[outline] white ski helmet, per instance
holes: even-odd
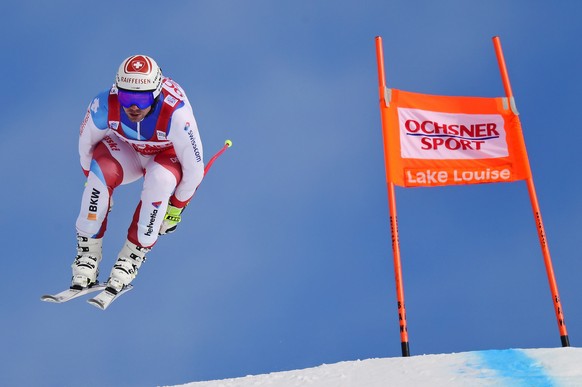
[[[154,59],[145,55],[133,55],[124,60],[120,66],[116,75],[116,84],[117,88],[132,91],[152,91],[155,99],[160,94],[162,87],[162,71]]]

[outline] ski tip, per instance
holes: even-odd
[[[48,295],[48,294],[40,297],[40,299],[41,301],[57,303],[59,302],[57,298],[56,298],[52,295]]]
[[[103,303],[98,300],[94,299],[91,299],[87,300],[88,303],[98,308],[99,309],[104,310],[108,307],[103,304]]]
[[[117,298],[133,288],[133,285],[126,285],[121,291],[117,292],[114,289],[107,287],[96,296],[86,301],[90,304],[102,310],[106,310]]]

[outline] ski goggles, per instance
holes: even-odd
[[[145,109],[153,104],[155,99],[152,91],[131,91],[120,89],[118,89],[118,98],[119,102],[124,108],[128,108],[135,105],[140,109]]]

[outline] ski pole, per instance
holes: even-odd
[[[207,174],[210,168],[216,159],[222,155],[226,150],[232,146],[232,141],[227,139],[225,142],[224,146],[211,158],[205,167],[204,172],[204,176]]]

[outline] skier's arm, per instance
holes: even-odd
[[[185,105],[178,109],[173,113],[171,126],[168,136],[168,140],[172,141],[177,157],[181,165],[183,174],[181,182],[177,186],[173,195],[170,200],[172,205],[179,208],[183,208],[188,204],[202,180],[204,176],[204,172],[203,149],[196,121],[192,112],[190,105],[187,101]]]
[[[107,101],[108,91],[99,94],[90,104],[80,128],[79,144],[78,144],[80,159],[80,163],[85,175],[88,175],[92,158],[94,148],[108,133],[107,117],[108,111]]]

